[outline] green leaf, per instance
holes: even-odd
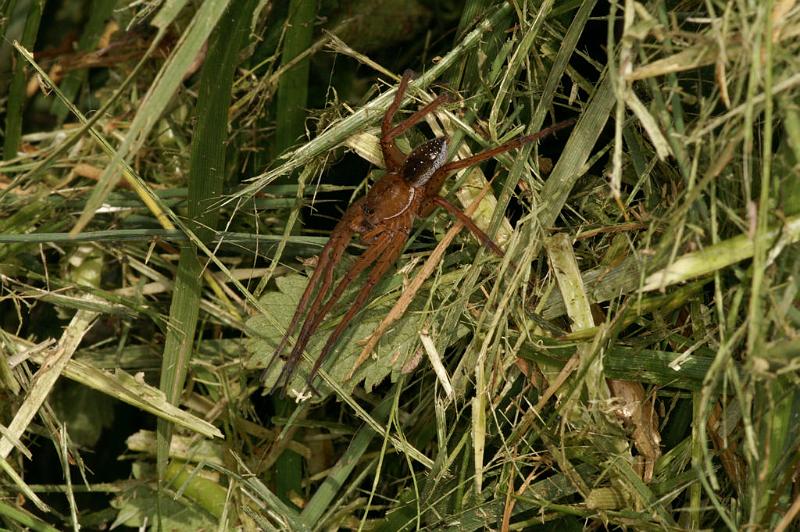
[[[161,501],[157,501],[156,492],[144,486],[139,486],[117,497],[111,504],[118,509],[118,515],[111,527],[112,529],[122,525],[140,529],[149,524],[149,530],[158,530],[157,503],[160,503],[160,515],[162,530],[169,531],[180,531],[213,530],[217,529],[217,524],[209,514],[179,498],[163,497]]]
[[[70,436],[77,445],[88,447],[94,447],[105,428],[111,427],[114,417],[114,401],[107,395],[77,383],[67,381],[57,387],[50,402],[59,417],[66,425]]]

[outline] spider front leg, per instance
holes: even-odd
[[[425,199],[420,208],[420,217],[427,217],[437,205],[442,207],[458,219],[486,246],[499,256],[503,258],[503,252],[488,235],[478,228],[470,218],[444,198],[438,194],[447,176],[456,171],[473,166],[479,163],[516,148],[536,141],[552,134],[573,124],[576,121],[571,119],[557,123],[550,127],[533,134],[517,137],[499,146],[484,151],[464,159],[451,162],[438,169],[424,185],[422,193]]]
[[[481,152],[466,158],[450,162],[438,169],[425,185],[425,196],[432,199],[437,196],[447,176],[453,172],[473,166],[479,163],[516,148],[537,141],[550,135],[575,123],[575,119],[569,119],[555,124],[534,134],[517,137],[501,145]],[[433,207],[429,205],[427,212],[428,215]]]
[[[388,243],[380,238],[358,258],[332,292],[321,308],[317,308],[313,314],[310,312],[298,336],[297,341],[288,359],[285,367],[289,372],[289,377],[298,363],[303,351],[314,333],[330,310],[338,301],[346,289],[355,278],[373,263],[385,252]],[[327,353],[323,353],[317,360],[317,364],[321,363]]]
[[[364,222],[363,209],[364,197],[354,203],[345,213],[332,232],[329,240],[320,253],[317,265],[296,308],[295,312],[283,337],[276,348],[270,361],[262,374],[262,380],[266,378],[274,363],[280,358],[300,320],[305,313],[312,296],[316,290],[316,296],[313,301],[306,317],[306,323],[313,321],[333,281],[334,269],[340,260],[357,227],[363,226]],[[308,340],[303,341],[299,338],[272,389],[271,393],[280,386],[283,380],[286,385]]]
[[[382,252],[378,256],[374,266],[350,307],[326,342],[306,381],[311,383],[322,363],[336,344],[339,338],[359,311],[365,304],[373,289],[397,260],[400,256],[410,233],[410,229],[414,219],[410,217],[401,223],[399,228],[384,232],[376,237],[375,246],[381,248]]]

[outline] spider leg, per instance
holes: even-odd
[[[326,277],[326,291],[320,290],[298,336],[293,348],[276,383],[276,388],[282,380],[284,386],[288,385],[290,379],[311,337],[325,316],[341,296],[344,291],[355,278],[370,265],[378,259],[390,242],[380,239],[360,256],[327,299],[322,306],[322,302],[330,285],[328,281],[332,279],[333,267],[332,265]],[[320,363],[324,359],[324,355],[320,355],[317,362]]]
[[[473,222],[471,218],[451,203],[441,196],[437,195],[431,201],[433,204],[441,206],[465,225],[484,245],[501,258],[505,255],[500,247]]]
[[[392,102],[385,113],[382,123],[382,135],[385,135],[391,128],[391,123],[393,120],[396,113],[399,109],[409,83],[415,74],[412,70],[406,69],[403,74]]]
[[[499,146],[484,151],[467,158],[451,162],[444,166],[441,170],[447,172],[454,171],[472,166],[478,163],[496,156],[500,154],[529,143],[537,141],[571,125],[576,121],[571,119],[556,124],[531,135],[525,135],[517,137]]]
[[[438,169],[425,185],[425,196],[432,197],[437,195],[446,177],[452,172],[466,168],[492,158],[500,154],[529,143],[537,141],[573,124],[576,120],[570,119],[555,124],[534,134],[517,137],[499,146],[484,151],[469,157],[451,162]],[[430,213],[431,208],[427,208],[422,215],[424,216]]]
[[[445,93],[439,95],[432,101],[384,133],[382,133],[383,138],[392,141],[397,137],[421,121],[426,116],[432,112],[441,105],[450,101],[450,96]]]
[[[409,82],[414,74],[411,70],[405,70],[392,103],[385,113],[382,123],[380,144],[387,169],[391,171],[396,171],[400,169],[405,159],[405,155],[400,151],[395,142],[396,137],[409,129],[442,104],[449,100],[448,95],[444,94],[440,95],[434,100],[398,124],[393,127],[392,122],[396,113],[400,106]]]
[[[359,199],[345,213],[332,232],[329,240],[323,248],[320,254],[318,263],[297,306],[294,314],[281,341],[276,348],[272,357],[262,374],[262,380],[266,378],[273,365],[281,356],[306,309],[316,289],[317,293],[308,313],[307,320],[315,315],[332,283],[335,265],[339,262],[344,251],[355,232],[353,227],[359,225],[363,216],[362,206],[364,199]],[[286,366],[272,388],[271,393],[278,387],[286,372]],[[304,342],[300,348],[301,353],[305,346]],[[315,289],[322,279],[321,287]]]
[[[400,107],[403,98],[406,92],[408,85],[414,74],[413,70],[407,69],[403,74],[392,102],[385,113],[382,121],[381,130],[381,138],[380,143],[387,169],[393,171],[401,167],[404,157],[391,138],[386,136],[392,128],[392,122],[396,113]]]
[[[413,217],[398,231],[388,231],[377,238],[384,242],[381,247],[384,251],[378,259],[352,304],[326,342],[306,381],[310,384],[324,360],[336,344],[339,338],[349,325],[354,317],[363,307],[373,289],[397,260],[401,254],[407,240],[410,228],[413,221]]]
[[[375,243],[360,256],[343,277],[323,306],[313,317],[310,314],[298,337],[298,345],[302,340],[305,344],[327,314],[336,303],[353,280],[371,265],[376,262],[381,255],[385,250],[389,242],[380,239]]]

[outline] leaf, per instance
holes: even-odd
[[[81,446],[94,447],[104,429],[112,426],[114,415],[114,402],[110,397],[95,390],[79,384],[67,381],[56,388],[51,404],[60,418],[66,425],[70,436],[74,442]]]
[[[170,497],[163,497],[158,508],[156,492],[144,486],[139,486],[134,489],[126,492],[113,500],[112,505],[118,509],[118,515],[111,527],[113,529],[121,525],[143,529],[143,525],[149,525],[149,530],[158,530],[157,508],[160,509],[162,531],[180,531],[215,530],[218,525],[209,515],[198,508],[186,503],[181,499],[174,499]]]

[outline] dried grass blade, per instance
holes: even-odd
[[[91,193],[81,214],[70,234],[80,233],[94,216],[96,211],[103,203],[120,178],[122,161],[128,161],[142,146],[151,130],[155,125],[181,84],[187,72],[192,68],[196,58],[228,6],[228,0],[222,0],[213,2],[203,2],[165,64],[161,69],[141,103],[124,140],[114,153],[98,183]]]

